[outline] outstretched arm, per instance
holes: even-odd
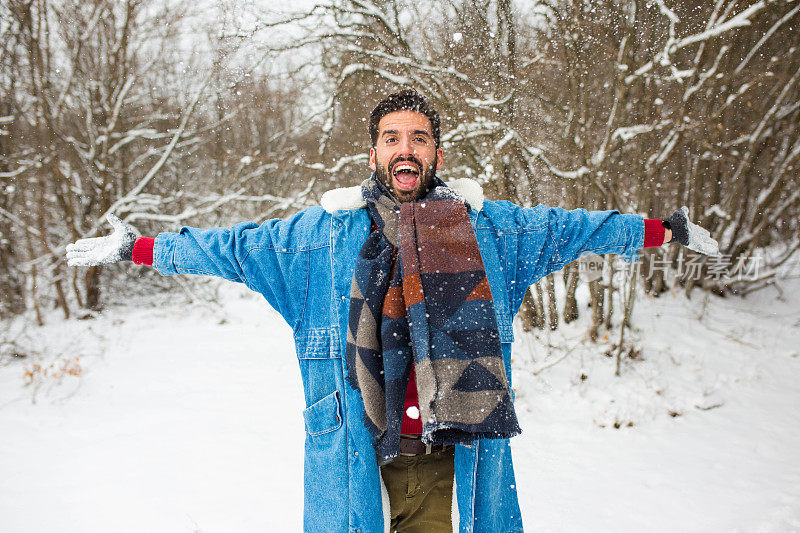
[[[552,260],[563,265],[576,259],[587,252],[602,253],[617,253],[629,260],[635,259],[638,249],[658,246],[674,242],[681,244],[694,251],[708,255],[715,255],[719,253],[719,246],[716,240],[711,237],[709,232],[690,221],[688,208],[684,206],[666,219],[644,219],[636,215],[624,215],[614,211],[598,211],[590,212],[578,209],[570,211],[553,208],[549,230],[556,243]]]
[[[248,230],[258,229],[258,225],[253,223],[238,224],[233,228],[199,229],[184,227],[177,233],[162,233],[156,238],[141,237],[137,229],[121,220],[112,212],[106,217],[113,229],[112,234],[100,237],[81,239],[66,247],[68,266],[95,266],[130,261],[140,265],[154,266],[162,275],[183,274],[196,274],[218,276],[234,282],[247,282],[240,262],[247,247]],[[153,256],[158,248],[158,257]]]
[[[154,239],[139,237],[136,229],[112,216],[108,217],[115,231],[109,236],[78,240],[67,248],[68,265],[77,266],[91,266],[130,260],[138,264],[152,265],[161,275],[187,274],[210,275],[245,284],[251,289],[262,294],[273,307],[293,326],[301,316],[306,299],[309,271],[309,254],[319,248],[317,240],[327,245],[331,220],[324,218],[322,208],[312,208],[285,220],[275,219],[259,224],[248,222],[237,224],[231,228],[201,229],[186,227],[175,233],[169,232],[161,233]],[[307,241],[311,236],[315,239],[312,246]]]
[[[584,209],[565,210],[561,208],[540,205],[532,208],[513,207],[513,215],[517,229],[517,251],[511,255],[512,267],[516,269],[515,286],[523,294],[527,287],[551,272],[562,269],[565,265],[588,253],[603,254],[617,254],[629,261],[635,261],[641,248],[660,246],[669,242],[677,242],[702,253],[711,254],[718,253],[718,245],[708,232],[689,221],[686,209],[678,210],[666,220],[648,219],[632,214],[622,214],[617,211],[588,211]]]
[[[113,233],[102,237],[81,239],[66,247],[66,255],[69,266],[95,266],[127,261],[132,261],[136,264],[154,266],[162,275],[183,274],[196,274],[216,276],[232,281],[247,282],[242,266],[243,259],[248,255],[250,246],[274,246],[271,230],[280,225],[280,220],[266,221],[263,228],[252,222],[239,223],[232,228],[201,229],[185,227],[176,233],[160,233],[155,239],[140,236],[140,232],[135,227],[122,221],[112,213],[106,217],[113,229]]]

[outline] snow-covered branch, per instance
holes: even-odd
[[[320,171],[329,174],[337,174],[341,172],[343,168],[356,164],[364,163],[369,160],[369,156],[366,154],[357,154],[353,155],[340,157],[335,160],[335,164],[331,167],[327,167],[321,163],[307,164],[298,161],[298,164],[300,164],[306,168],[313,170]]]
[[[127,223],[139,220],[155,221],[177,226],[192,218],[218,211],[224,205],[234,202],[260,203],[271,202],[276,204],[268,212],[283,210],[293,207],[300,209],[314,205],[307,198],[317,180],[312,179],[303,190],[294,196],[278,196],[270,194],[256,195],[246,195],[243,188],[234,192],[216,197],[210,196],[203,198],[199,204],[186,208],[179,213],[173,214],[155,213],[148,211],[136,211],[136,204],[153,205],[154,198],[145,199],[144,203],[135,198],[131,204],[125,207],[130,210],[124,219]],[[256,218],[260,220],[264,217],[260,216]]]

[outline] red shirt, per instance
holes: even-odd
[[[417,435],[421,435],[422,431],[422,422],[420,416],[418,398],[418,393],[416,383],[414,367],[413,362],[410,375],[405,399],[404,410],[404,414],[401,427],[401,434]],[[408,412],[410,407],[414,407],[411,414],[416,414],[416,418],[409,417]]]

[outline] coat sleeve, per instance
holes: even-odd
[[[183,227],[176,233],[160,233],[155,240],[153,254],[153,265],[161,275],[190,274],[216,276],[230,281],[243,283],[251,289],[262,294],[273,307],[292,325],[296,324],[302,314],[307,295],[309,268],[308,254],[303,245],[304,235],[321,228],[307,227],[318,225],[318,217],[307,217],[301,212],[287,220],[273,219],[260,224],[245,221],[230,228],[202,229]]]
[[[601,211],[588,211],[584,209],[567,210],[556,207],[537,206],[533,208],[517,208],[515,215],[519,233],[517,256],[517,284],[523,289],[550,273],[561,269],[567,264],[586,254],[619,254],[626,262],[638,261],[638,252],[644,245],[644,218],[633,214],[622,214],[615,210]]]

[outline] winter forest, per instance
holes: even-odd
[[[530,287],[514,324],[514,386],[523,434],[512,440],[523,521],[529,531],[800,531],[800,55],[800,4],[795,0],[680,2],[672,0],[338,0],[304,1],[0,0],[0,433],[0,528],[4,531],[297,531],[302,528],[303,399],[290,329],[263,299],[240,286],[200,276],[160,277],[152,268],[127,264],[82,268],[67,267],[64,247],[78,239],[109,234],[105,216],[113,212],[148,236],[189,226],[203,228],[286,217],[318,203],[324,191],[360,183],[369,176],[368,113],[388,93],[412,87],[432,101],[442,117],[443,179],[474,178],[489,200],[633,213],[663,219],[681,206],[721,244],[719,256],[702,256],[676,244],[642,250],[640,262],[628,264],[611,255],[585,257]]]

